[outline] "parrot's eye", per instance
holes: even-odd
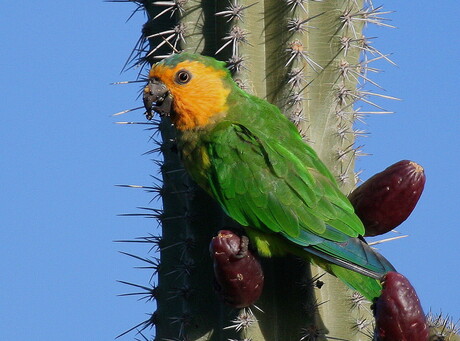
[[[184,84],[188,83],[191,79],[192,77],[190,73],[186,70],[181,70],[179,71],[178,71],[175,78],[175,82],[179,84]]]

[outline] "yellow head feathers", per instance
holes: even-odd
[[[202,61],[193,59],[194,55],[185,54],[181,54],[172,61],[168,59],[154,65],[149,74],[149,78],[154,78],[164,83],[173,98],[173,111],[171,118],[177,129],[182,130],[186,130],[203,127],[214,122],[215,118],[225,115],[228,108],[226,103],[230,90],[224,81],[228,76],[228,71],[219,64],[217,68]]]

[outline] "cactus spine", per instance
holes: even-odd
[[[382,16],[388,13],[373,5],[371,1],[355,0],[266,0],[193,1],[189,0],[149,1],[133,1],[146,12],[148,18],[137,54],[133,56],[134,63],[154,62],[176,51],[186,51],[210,55],[227,62],[236,80],[242,88],[279,106],[294,123],[335,175],[344,192],[349,193],[355,185],[354,161],[361,151],[355,145],[355,137],[363,133],[353,127],[354,122],[367,113],[358,110],[355,104],[360,100],[370,108],[368,112],[384,112],[372,99],[375,94],[363,90],[362,84],[375,84],[366,77],[370,61],[387,57],[371,47],[362,30],[367,23],[388,26]],[[159,250],[158,280],[150,295],[157,301],[157,311],[147,320],[135,327],[141,334],[146,327],[155,326],[155,340],[324,340],[329,339],[352,340],[372,340],[372,316],[368,302],[319,268],[309,266],[292,257],[264,260],[265,286],[261,299],[256,303],[259,308],[237,310],[224,306],[213,292],[211,262],[208,252],[209,241],[216,232],[231,225],[220,209],[186,175],[174,147],[174,131],[166,117],[157,125],[163,141],[160,145],[162,185],[160,191],[164,209],[154,214],[162,226],[161,237],[153,239]]]

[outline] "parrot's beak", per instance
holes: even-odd
[[[147,119],[151,120],[153,116],[153,112],[157,112],[161,116],[169,116],[171,111],[173,98],[170,92],[164,83],[154,78],[150,79],[146,87],[144,88],[143,97],[144,106],[146,110],[145,114]]]

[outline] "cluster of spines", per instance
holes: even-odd
[[[248,30],[244,28],[244,21],[245,13],[250,8],[257,4],[255,1],[246,5],[243,5],[240,0],[230,0],[224,10],[215,13],[216,16],[225,18],[226,22],[228,23],[229,29],[222,39],[222,44],[215,53],[218,56],[224,49],[228,48],[230,51],[230,56],[227,60],[228,67],[236,78],[244,70],[248,70],[245,64],[245,58],[241,50],[242,46],[247,45],[251,45],[248,39],[248,35],[252,34]]]
[[[163,178],[162,182],[154,174],[154,186],[120,185],[131,188],[139,188],[154,194],[153,201],[168,198],[175,203],[173,211],[156,208],[140,207],[144,212],[138,213],[124,214],[124,216],[138,216],[155,219],[164,232],[167,228],[172,232],[178,225],[183,227],[176,236],[172,233],[162,233],[161,236],[151,235],[130,240],[124,240],[123,242],[145,243],[151,245],[149,252],[154,253],[154,257],[142,257],[124,252],[121,252],[140,261],[145,265],[139,267],[151,271],[150,286],[139,285],[124,281],[120,282],[141,290],[133,293],[123,294],[123,296],[137,295],[148,301],[160,299],[170,302],[170,307],[178,307],[175,313],[170,312],[166,320],[157,312],[151,314],[148,318],[120,335],[133,331],[145,338],[143,330],[156,326],[160,323],[172,324],[178,332],[174,337],[178,340],[186,340],[185,330],[193,315],[186,308],[186,303],[193,291],[188,280],[195,265],[190,253],[194,246],[194,237],[188,225],[193,217],[188,208],[189,197],[193,195],[193,188],[187,184],[185,179],[181,181],[185,173],[183,168],[178,160],[164,160],[163,153],[174,150],[174,137],[164,138],[162,143],[152,136],[152,140],[158,146],[146,153],[155,157],[154,161]],[[164,283],[168,281],[168,285],[159,286],[155,283],[158,273],[162,274]],[[169,262],[160,261],[159,253],[164,260],[165,254],[170,254]],[[158,183],[163,183],[162,187]]]
[[[430,311],[427,315],[427,321],[431,331],[430,336],[430,341],[450,341],[459,340],[460,328],[460,320],[455,321],[452,317],[441,313],[436,314]]]
[[[366,2],[361,8],[352,3],[343,10],[340,16],[340,22],[337,40],[340,52],[337,56],[335,66],[338,75],[333,88],[336,102],[335,115],[337,120],[339,144],[341,146],[335,153],[340,166],[337,173],[339,183],[349,188],[354,186],[359,175],[353,172],[354,164],[349,160],[354,160],[358,157],[365,155],[362,151],[360,146],[356,146],[355,139],[366,135],[365,131],[353,128],[355,121],[362,121],[367,114],[385,114],[389,112],[376,103],[373,98],[395,99],[395,98],[363,89],[367,85],[381,90],[382,88],[367,75],[371,72],[380,72],[375,68],[369,65],[373,62],[383,59],[393,63],[388,57],[370,45],[371,40],[362,34],[362,26],[369,24],[391,27],[383,16],[389,14],[389,11],[383,11],[381,7],[376,7],[370,2]],[[359,60],[351,63],[348,58],[350,54],[358,54]],[[361,106],[367,107],[367,111],[362,111]],[[350,153],[351,157],[344,157]]]

